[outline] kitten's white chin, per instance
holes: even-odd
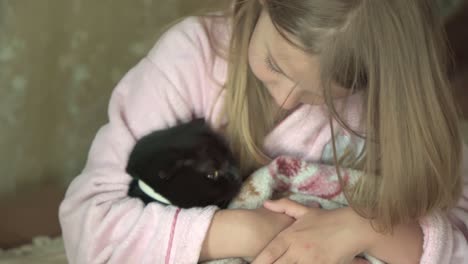
[[[167,204],[171,204],[172,203],[160,194],[154,191],[154,189],[145,183],[140,179],[138,181],[138,185],[143,192],[152,198],[160,202]]]

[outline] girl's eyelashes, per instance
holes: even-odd
[[[265,59],[265,63],[269,71],[270,71],[276,74],[282,74],[281,70],[278,69],[272,62],[272,61],[268,55]]]

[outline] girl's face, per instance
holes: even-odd
[[[249,64],[254,75],[263,83],[277,103],[285,109],[289,110],[301,104],[322,104],[325,102],[322,91],[322,87],[320,83],[320,68],[318,57],[308,54],[291,44],[281,36],[274,26],[267,12],[263,10],[256,26],[250,42],[248,55],[249,59]],[[335,86],[331,92],[334,98],[344,97],[349,95],[349,90],[341,87]]]

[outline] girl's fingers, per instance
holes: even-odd
[[[281,199],[272,201],[271,200],[265,201],[264,206],[266,208],[272,211],[286,214],[296,219],[297,219],[301,217],[309,211],[309,208],[301,204],[285,198]]]
[[[367,260],[362,258],[357,258],[359,257],[355,258],[354,259],[351,264],[369,264],[371,263]]]

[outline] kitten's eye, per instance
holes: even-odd
[[[183,163],[184,166],[191,166],[196,162],[193,160],[184,160]]]
[[[207,178],[212,180],[216,180],[218,178],[219,174],[219,172],[217,171],[213,172],[215,173],[211,173],[207,174]]]

